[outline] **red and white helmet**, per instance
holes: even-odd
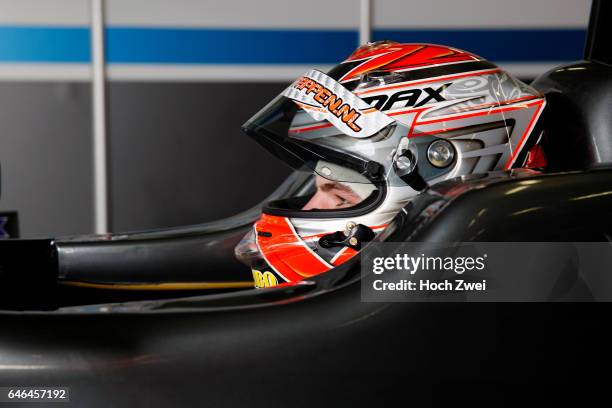
[[[275,155],[293,167],[304,169],[331,182],[340,183],[362,198],[358,205],[348,208],[303,209],[310,198],[309,194],[268,203],[263,209],[261,218],[236,249],[237,256],[252,267],[257,288],[295,282],[325,272],[355,256],[363,244],[382,231],[399,210],[427,185],[463,175],[522,167],[527,161],[542,158],[537,152],[538,131],[533,131],[546,102],[542,95],[493,64],[473,54],[449,47],[425,44],[406,44],[384,41],[361,46],[347,59],[326,74],[314,69],[299,78],[244,125],[243,130]]]

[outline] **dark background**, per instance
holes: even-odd
[[[231,215],[261,202],[291,171],[241,132],[240,125],[284,89],[287,83],[209,83],[199,82],[179,83],[115,82],[108,86],[109,92],[111,199],[111,229],[115,232],[199,223]],[[3,143],[0,153],[2,168],[2,208],[19,210],[21,229],[26,236],[48,235],[51,230],[56,235],[89,233],[93,228],[91,150],[91,92],[89,83],[59,83],[55,82],[15,83],[0,82],[0,127]],[[30,197],[27,201],[16,201],[23,196]]]
[[[240,126],[286,87],[286,83],[182,83],[176,84],[116,83],[110,86],[111,111],[112,203],[112,230],[117,231],[191,224],[229,216],[255,205],[267,196],[289,173],[290,169],[272,156],[242,132]]]

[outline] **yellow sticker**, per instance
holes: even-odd
[[[252,270],[253,278],[254,279],[255,287],[259,288],[263,288],[272,287],[278,285],[278,281],[276,277],[271,272],[267,271],[263,272],[256,270]]]

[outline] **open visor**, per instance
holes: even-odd
[[[320,71],[312,70],[292,83],[289,87],[243,125],[243,130],[272,153],[294,168],[298,169],[306,167],[325,178],[335,181],[353,183],[371,183],[378,184],[383,182],[389,153],[398,143],[390,136],[395,133],[397,125],[393,119],[368,104],[330,77]]]

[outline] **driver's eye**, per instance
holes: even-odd
[[[349,203],[349,200],[342,196],[338,195],[335,196],[338,198],[339,202],[337,205],[337,206],[341,206],[346,204]]]

